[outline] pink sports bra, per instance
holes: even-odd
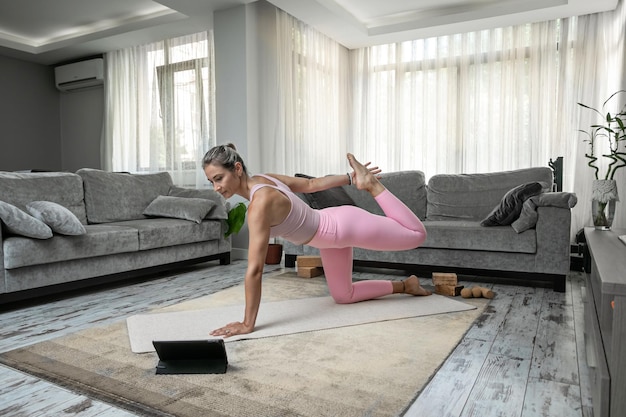
[[[263,184],[254,185],[251,190],[250,195],[250,200],[252,200],[254,193],[259,189],[263,187],[270,187],[279,190],[288,197],[291,202],[291,210],[283,222],[270,228],[270,236],[275,237],[279,236],[284,238],[295,244],[302,244],[311,240],[316,233],[319,225],[319,213],[313,209],[301,199],[286,185],[280,181],[270,176],[259,174],[255,175],[268,179],[277,185]]]

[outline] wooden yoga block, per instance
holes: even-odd
[[[451,296],[458,296],[461,294],[461,290],[465,287],[464,286],[454,285],[445,285],[437,284],[439,285],[435,285],[435,293],[440,295]]]
[[[432,275],[432,281],[434,285],[447,285],[456,286],[458,282],[456,273],[443,273],[434,272]]]
[[[323,268],[319,267],[304,267],[298,266],[297,271],[298,278],[299,277],[306,278],[310,278],[322,275],[323,273]]]
[[[322,263],[321,258],[320,256],[311,256],[299,255],[301,256],[297,256],[296,260],[298,268],[303,267],[322,267]]]

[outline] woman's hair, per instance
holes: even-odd
[[[246,175],[248,174],[247,169],[243,160],[236,150],[235,145],[229,142],[228,144],[215,146],[208,151],[203,158],[202,167],[204,168],[209,165],[214,164],[220,165],[229,170],[234,171],[236,162],[241,163],[243,171]]]

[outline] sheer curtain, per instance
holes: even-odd
[[[573,80],[575,95],[573,100],[597,108],[613,93],[621,89],[626,89],[626,45],[625,41],[626,31],[626,8],[624,0],[620,0],[615,11],[583,16],[579,17],[576,46],[577,58]],[[569,156],[571,163],[565,167],[567,183],[578,196],[578,204],[573,210],[572,223],[578,228],[592,225],[591,216],[591,188],[594,177],[592,169],[587,166],[587,160],[584,155],[589,149],[587,144],[583,143],[583,136],[575,130],[580,129],[588,130],[590,126],[598,121],[591,112],[578,108],[571,116],[573,122],[572,137],[576,139],[577,148]],[[617,205],[613,227],[626,228],[626,168],[621,168],[615,176],[621,201]],[[605,109],[614,113],[620,101],[612,101],[613,107]],[[602,173],[606,172],[607,160],[599,164]],[[596,149],[596,154],[607,153],[600,149]],[[624,106],[624,95],[621,95],[621,106]],[[621,148],[626,151],[625,144]]]
[[[276,13],[277,34],[276,38],[278,69],[277,73],[279,90],[277,132],[265,148],[271,150],[264,155],[262,163],[265,171],[289,174],[302,173],[317,176],[338,172],[347,172],[347,163],[345,158],[349,125],[349,112],[347,102],[349,98],[348,71],[348,49],[277,8]]]
[[[106,57],[105,116],[102,145],[103,169],[111,171],[144,172],[169,171],[176,186],[207,187],[208,183],[201,169],[200,162],[204,153],[215,144],[215,96],[212,33],[203,32],[196,34],[107,53]]]
[[[575,26],[575,18],[481,31],[354,50],[351,56],[355,79],[353,119],[355,128],[352,147],[358,154],[375,156],[377,162],[387,170],[420,169],[428,178],[434,174],[487,172],[535,166],[546,166],[550,159],[563,155],[568,146],[569,137],[561,131],[568,117],[566,97],[571,94],[567,78],[568,71],[573,63],[569,51],[562,46],[568,45]]]

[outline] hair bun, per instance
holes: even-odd
[[[237,150],[235,145],[232,143],[228,143],[223,146],[225,146],[232,149],[236,151]]]

